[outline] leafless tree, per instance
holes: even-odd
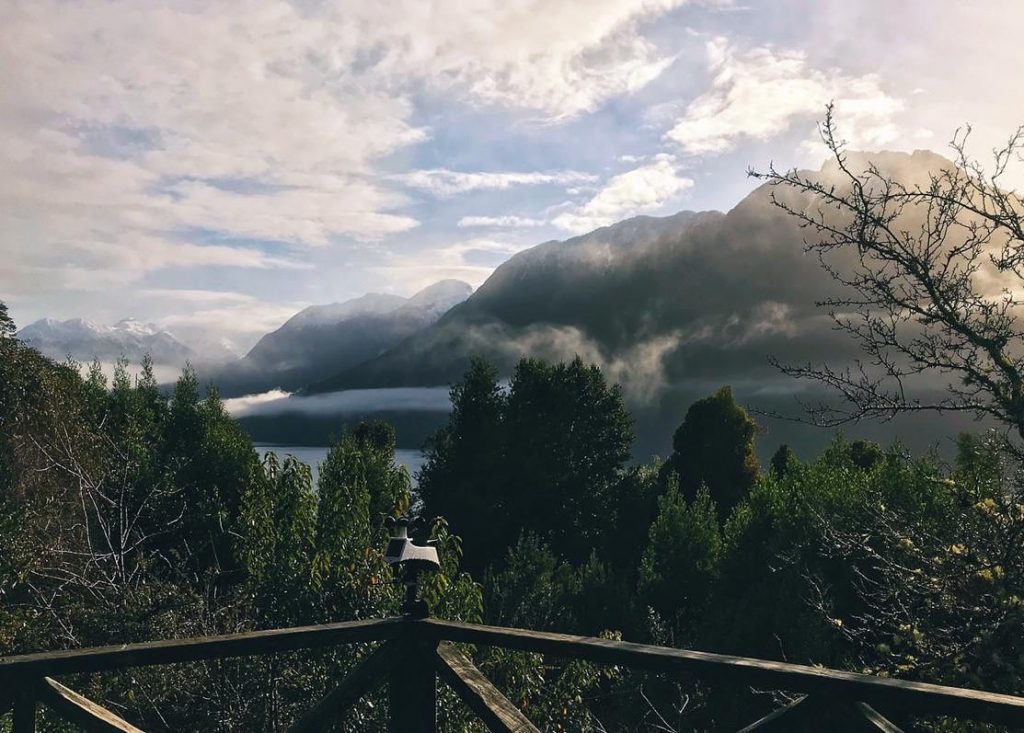
[[[994,151],[994,163],[987,169],[967,154],[968,128],[954,134],[952,161],[916,183],[903,182],[871,161],[850,153],[837,133],[831,104],[819,132],[836,168],[835,175],[775,169],[750,174],[772,186],[771,202],[797,219],[807,233],[804,244],[842,288],[842,295],[818,303],[829,311],[836,328],[858,341],[864,359],[852,364],[778,364],[785,374],[822,383],[843,399],[807,405],[812,423],[834,427],[868,418],[888,420],[902,413],[927,411],[964,413],[993,419],[1005,428],[1008,446],[1024,456],[1024,331],[1018,319],[1024,283],[1024,209],[1020,196],[1004,186],[1008,167],[1022,160],[1024,128],[1018,129],[1002,148]]]

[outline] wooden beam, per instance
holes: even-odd
[[[406,622],[402,619],[345,622],[216,636],[161,641],[0,657],[0,679],[14,684],[28,676],[41,677],[118,669],[128,667],[168,664],[332,646],[340,644],[386,640],[395,637]]]
[[[12,733],[35,733],[36,727],[35,725],[37,704],[35,698],[25,694],[16,694],[14,697],[12,723]]]
[[[868,704],[861,702],[853,703],[854,716],[859,716],[859,720],[861,721],[860,730],[871,733],[903,733],[901,729],[879,713]]]
[[[453,645],[442,643],[437,650],[437,670],[440,678],[454,690],[468,707],[481,719],[492,733],[539,733],[539,731],[511,701],[504,695],[462,654]]]
[[[736,656],[662,647],[589,637],[425,619],[415,622],[428,628],[441,640],[496,646],[566,658],[584,659],[592,662],[674,674],[686,673],[714,682],[797,692],[929,716],[944,715],[991,722],[1014,727],[1024,727],[1024,697],[896,679],[886,679],[864,674]]]
[[[65,720],[75,724],[87,733],[144,733],[139,729],[103,707],[50,678],[45,678],[37,688],[38,699]]]
[[[769,733],[773,731],[781,731],[798,730],[807,726],[809,719],[814,717],[818,713],[814,705],[808,702],[809,698],[805,695],[800,697],[784,706],[778,708],[751,724],[741,729],[738,733]]]
[[[338,722],[340,716],[359,699],[386,681],[388,672],[400,661],[398,642],[390,641],[381,646],[354,668],[337,687],[328,694],[299,720],[289,728],[289,733],[317,733],[328,730]]]
[[[435,661],[437,642],[421,639],[419,634],[412,633],[402,641],[402,661],[391,670],[389,684],[389,715],[388,732],[393,733],[437,733],[437,678]]]
[[[872,708],[864,703],[853,703],[843,700],[832,700],[810,697],[805,695],[782,707],[778,708],[754,723],[741,729],[738,733],[770,733],[774,731],[817,731],[826,729],[840,733],[903,733],[900,729]]]

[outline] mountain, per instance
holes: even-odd
[[[832,328],[832,321],[815,303],[838,293],[838,285],[824,272],[815,256],[804,253],[805,230],[771,202],[771,189],[761,185],[728,212],[684,212],[668,217],[637,217],[564,241],[549,241],[519,253],[500,266],[475,293],[432,325],[365,363],[342,369],[306,390],[313,393],[344,389],[446,385],[459,378],[473,356],[487,357],[506,375],[522,355],[566,360],[576,355],[602,366],[609,378],[620,383],[636,417],[643,448],[665,453],[672,432],[691,401],[729,383],[740,398],[753,408],[799,412],[793,396],[812,397],[813,386],[783,377],[769,362],[770,355],[791,363],[822,362],[850,364],[859,356],[855,343]],[[909,183],[926,181],[927,173],[952,164],[928,151],[850,155],[851,165],[869,162]],[[823,430],[811,437],[798,426],[765,420],[775,444],[781,439],[822,443],[830,438]],[[790,190],[774,189],[793,207],[811,206],[813,201]],[[826,181],[838,180],[834,163],[812,174]],[[915,438],[937,435],[934,417]]]
[[[195,353],[168,332],[153,324],[147,324],[131,319],[125,319],[111,326],[97,324],[81,319],[74,319],[62,321],[46,318],[29,324],[18,332],[18,338],[55,360],[63,360],[69,355],[81,362],[90,362],[97,358],[100,362],[109,363],[123,357],[137,365],[147,353],[156,364],[180,366],[195,358]]]
[[[378,356],[404,339],[433,324],[445,313],[472,293],[472,286],[458,280],[445,280],[427,287],[408,298],[392,295],[371,293],[342,303],[312,306],[301,311],[276,330],[264,336],[244,357],[213,374],[212,379],[223,395],[229,396],[266,391],[277,388],[291,391],[320,380],[338,371]]]

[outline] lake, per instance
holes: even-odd
[[[273,451],[280,457],[291,455],[311,467],[314,485],[318,476],[318,466],[326,457],[329,448],[325,446],[298,446],[274,444],[254,444],[261,458],[268,452]],[[425,461],[419,449],[396,449],[396,461],[405,466],[413,477],[413,484],[415,485],[415,473]]]

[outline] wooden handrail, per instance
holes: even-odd
[[[416,621],[441,640],[496,646],[637,669],[671,673],[685,673],[720,682],[799,692],[920,714],[957,716],[1024,728],[1024,697],[905,680],[889,679],[851,672],[736,656],[662,647],[590,637],[452,622],[432,619]]]
[[[27,676],[58,676],[74,673],[104,671],[131,667],[178,663],[230,657],[255,655],[362,642],[382,641],[394,638],[404,627],[404,619],[392,618],[383,620],[354,621],[195,638],[167,640],[0,657],[0,681],[6,678],[16,681]]]
[[[396,664],[397,647],[389,644],[389,651],[367,659],[367,679],[387,673],[392,696],[400,693],[405,704],[396,711],[408,729],[432,708],[435,668],[473,706],[501,696],[470,662],[443,643],[456,642],[499,647],[676,675],[688,674],[719,683],[791,691],[811,695],[814,705],[833,704],[842,708],[858,707],[860,718],[872,722],[874,731],[891,724],[870,708],[931,716],[946,715],[1024,728],[1024,697],[905,680],[887,679],[856,673],[766,660],[580,636],[447,621],[406,618],[347,622],[215,636],[23,655],[0,658],[0,689],[14,690],[15,729],[31,730],[33,702],[58,690],[54,681],[41,696],[38,685],[45,677],[148,665],[167,664],[333,646],[340,644],[395,640],[404,651]],[[515,716],[500,701],[488,706],[497,730],[529,730],[525,718]],[[359,675],[320,703],[334,711],[350,702],[366,681]],[[312,717],[319,722],[326,714]]]

